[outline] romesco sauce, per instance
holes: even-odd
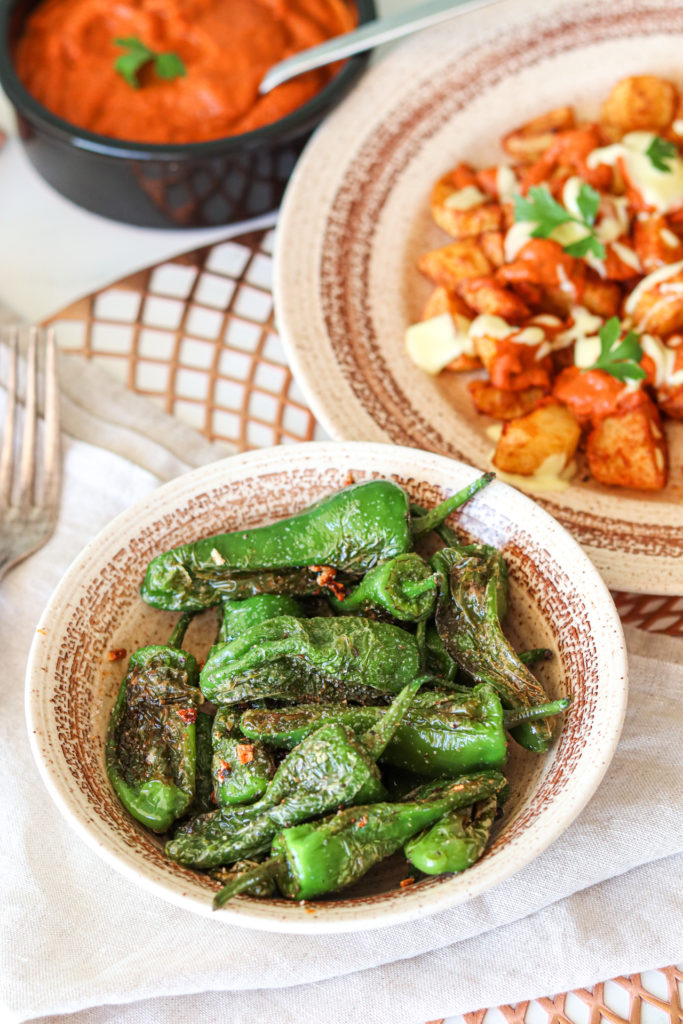
[[[264,96],[258,96],[258,84],[270,66],[292,54],[354,28],[355,16],[344,0],[45,0],[29,15],[14,51],[17,74],[30,93],[52,113],[77,126],[102,135],[141,143],[172,144],[206,141],[250,131],[282,118],[313,97],[335,73],[335,67],[320,68],[283,84]],[[185,75],[168,81],[157,76],[152,63],[144,66],[138,76],[139,88],[133,88],[113,67],[123,51],[115,42],[116,38],[136,37],[153,51],[175,53],[185,65]]]

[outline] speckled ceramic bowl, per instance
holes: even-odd
[[[473,479],[478,472],[460,462],[408,448],[366,443],[316,443],[254,452],[217,462],[175,480],[121,514],[86,547],[60,583],[42,617],[30,655],[27,673],[27,711],[29,734],[39,770],[59,809],[92,849],[133,882],[193,912],[210,915],[215,882],[165,859],[161,842],[127,815],[107,781],[103,753],[107,721],[126,663],[107,661],[111,648],[132,649],[169,635],[175,616],[146,607],[139,598],[138,587],[150,557],[168,548],[210,534],[283,517],[354,479],[388,476],[402,483],[413,499],[429,508]],[[340,897],[303,906],[280,899],[258,900],[240,896],[220,912],[222,917],[248,927],[291,932],[335,932],[377,927],[416,918],[463,901],[501,882],[531,860],[562,833],[593,794],[612,756],[620,732],[626,701],[626,656],[620,622],[608,592],[593,565],[565,530],[528,498],[504,484],[493,483],[468,504],[456,523],[470,535],[504,549],[511,576],[511,611],[505,629],[518,647],[549,646],[557,655],[540,670],[551,695],[574,695],[554,748],[540,758],[512,745],[508,773],[512,793],[490,849],[474,867],[461,875],[426,878],[402,890],[397,882],[406,875],[406,861],[397,854]],[[210,611],[192,622],[185,645],[202,657],[215,633],[216,615]]]

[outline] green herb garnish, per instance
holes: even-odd
[[[645,152],[654,168],[663,173],[672,173],[673,169],[669,162],[674,160],[678,154],[677,147],[672,143],[656,135]]]
[[[547,189],[541,186],[534,186],[529,189],[528,198],[517,194],[514,198],[515,221],[533,222],[535,226],[531,234],[533,238],[548,238],[557,227],[569,222],[578,223],[589,231],[586,237],[563,246],[564,251],[575,257],[584,257],[590,252],[601,260],[605,257],[605,248],[592,231],[601,200],[600,194],[584,181],[578,191],[577,204],[582,217],[574,216],[555,200]]]
[[[161,78],[169,80],[185,76],[186,72],[185,64],[177,54],[171,52],[163,53],[156,52],[145,44],[136,36],[122,38],[115,38],[114,44],[129,51],[117,58],[114,65],[115,69],[127,82],[131,87],[136,89],[141,86],[137,76],[143,66],[153,61],[155,73]]]
[[[630,330],[620,341],[621,323],[615,315],[599,328],[599,334],[601,349],[599,357],[591,366],[584,368],[584,373],[588,370],[603,370],[622,382],[629,380],[639,380],[646,377],[646,371],[638,364],[643,355],[643,350],[639,342],[639,335],[634,331]]]

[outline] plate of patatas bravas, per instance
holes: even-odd
[[[306,245],[314,212],[326,214],[311,255],[279,262],[277,277],[282,332],[315,412],[335,435],[383,437],[465,458],[531,494],[573,531],[615,588],[680,593],[683,586],[683,83],[675,57],[683,40],[683,6],[669,4],[670,25],[664,26],[664,13],[637,5],[622,18],[612,2],[613,20],[577,4],[571,25],[554,18],[514,21],[491,42],[468,48],[454,61],[454,37],[426,36],[399,50],[367,77],[368,91],[383,92],[381,124],[352,97],[324,130],[307,152],[285,203],[279,245],[282,258],[295,216],[301,224],[303,192],[309,208],[298,243]],[[296,299],[306,310],[308,329],[292,310]]]

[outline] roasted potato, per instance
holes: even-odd
[[[667,483],[667,449],[657,409],[652,402],[643,395],[644,401],[635,408],[608,416],[601,421],[588,437],[586,451],[592,476],[599,482],[611,486],[628,487],[643,490],[661,490]]]
[[[505,424],[493,458],[493,464],[504,472],[531,476],[552,456],[560,456],[563,460],[560,469],[569,464],[575,453],[581,436],[580,427],[570,410],[552,398],[544,399],[532,412],[523,417],[511,420]]]
[[[474,314],[459,296],[443,286],[437,286],[431,294],[421,313],[420,320],[424,321],[448,312],[454,317],[458,316],[472,319]]]
[[[500,267],[505,263],[504,244],[505,237],[503,231],[488,231],[481,234],[478,239],[479,245],[493,267]]]
[[[626,309],[634,318],[639,331],[664,337],[683,328],[683,271],[680,270],[663,280],[655,283],[638,294],[634,303],[626,302]]]
[[[683,243],[675,233],[669,228],[666,218],[661,215],[653,215],[635,219],[633,236],[634,246],[645,274],[649,274],[661,266],[680,261],[683,257]]]
[[[475,240],[456,241],[444,247],[423,254],[418,261],[418,269],[437,285],[441,285],[450,291],[455,290],[459,282],[472,278],[478,279],[492,273],[492,266]],[[466,296],[461,297],[467,302]]]
[[[502,222],[502,207],[479,189],[476,176],[466,165],[459,165],[456,169],[439,180],[432,189],[430,204],[431,213],[438,226],[456,239],[465,239],[475,237],[483,232],[499,230]],[[467,202],[472,204],[461,207],[457,205],[457,195],[464,189],[472,190]],[[477,202],[477,192],[481,198]]]
[[[601,279],[593,272],[588,272],[584,284],[580,302],[589,312],[607,319],[618,314],[622,294],[618,283]]]
[[[544,392],[541,388],[533,387],[514,392],[502,390],[483,380],[474,380],[469,383],[468,387],[475,407],[479,413],[501,420],[515,419],[524,416],[533,410],[544,396]]]
[[[479,314],[485,314],[499,316],[516,326],[531,315],[529,307],[511,290],[505,287],[493,278],[488,276],[463,278],[456,286],[457,293],[465,302],[469,306]]]
[[[615,85],[603,104],[600,121],[609,138],[620,137],[629,132],[643,130],[647,130],[660,134],[664,134],[673,120],[677,104],[677,93],[673,84],[665,79],[650,75],[626,77]]]
[[[544,153],[553,141],[554,135],[557,131],[573,128],[575,123],[574,113],[572,107],[566,106],[553,109],[535,118],[509,133],[502,140],[503,149],[518,162],[525,163],[533,163]]]

